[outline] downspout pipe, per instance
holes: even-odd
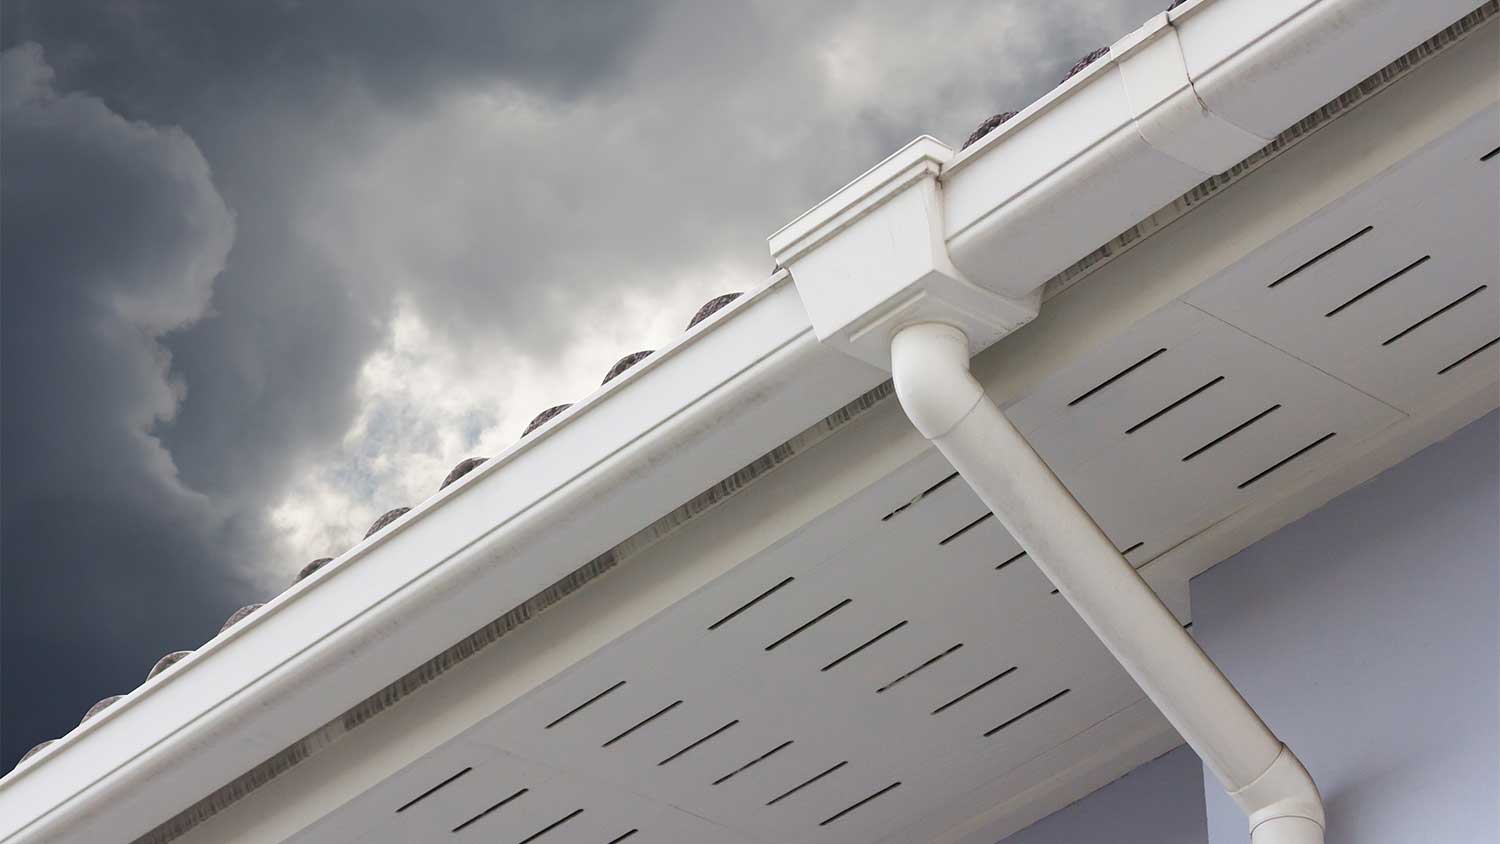
[[[921,322],[898,329],[891,344],[891,362],[897,397],[916,428],[944,455],[1198,755],[1249,818],[1251,844],[1323,844],[1326,817],[1316,785],[1291,750],[1277,738],[1187,632],[968,371],[970,343],[961,329],[940,322]]]

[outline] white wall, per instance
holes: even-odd
[[[1192,584],[1194,634],[1276,732],[1296,751],[1320,785],[1329,814],[1328,844],[1461,844],[1500,841],[1500,520],[1500,416],[1493,413],[1196,578]],[[1241,844],[1247,840],[1243,816],[1210,778],[1205,784],[1210,843]]]
[[[1192,750],[1184,745],[1138,768],[1085,798],[1004,839],[1004,844],[1205,844],[1205,809],[1201,783],[1201,763]]]

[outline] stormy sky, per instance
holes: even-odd
[[[995,0],[927,3],[741,0],[526,2],[7,0],[0,7],[0,623],[0,772],[36,742],[65,734],[95,700],[135,688],[160,655],[206,642],[236,607],[275,596],[306,561],[346,550],[381,511],[425,499],[458,459],[499,452],[539,409],[587,395],[618,356],[664,344],[714,294],[757,286],[770,272],[765,236],[920,132],[958,144],[985,115],[1024,105],[1053,86],[1077,57],[1122,35],[1165,6],[1165,0]]]

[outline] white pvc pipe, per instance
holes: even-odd
[[[892,340],[892,366],[897,396],[919,432],[933,442],[1189,744],[1250,817],[1253,844],[1322,844],[1324,821],[1321,799],[1311,778],[1179,623],[968,371],[968,343],[961,330],[940,323],[922,323],[901,329]]]

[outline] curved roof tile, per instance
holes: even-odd
[[[440,485],[439,490],[440,491],[463,477],[485,462],[487,458],[481,457],[470,457],[461,461],[449,472]]]
[[[650,355],[654,350],[643,350],[626,355],[618,360],[609,370],[601,383],[606,384],[631,368]]]
[[[410,511],[411,507],[398,507],[383,514],[373,523],[363,538],[367,539],[375,534]]]
[[[90,707],[81,720],[80,724],[84,723],[99,713],[124,697],[124,695],[114,695],[100,700]]]
[[[717,296],[703,304],[688,323],[686,329],[691,330],[698,324],[740,297],[742,292],[732,292]]]
[[[190,650],[178,650],[170,653],[162,657],[150,670],[147,675],[146,679],[149,680],[166,670],[193,652]]]
[[[253,603],[242,607],[234,612],[226,621],[218,633],[222,633],[262,607],[264,603]]]
[[[543,425],[572,406],[571,403],[564,403],[546,409],[533,418],[522,433],[522,438]]]

